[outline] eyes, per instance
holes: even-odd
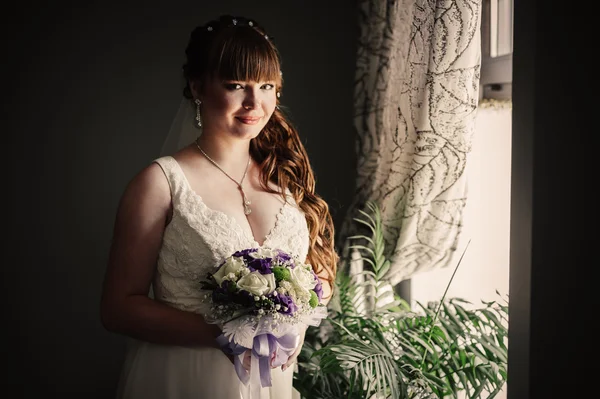
[[[226,82],[224,85],[225,88],[230,91],[240,90],[244,90],[244,85],[239,83],[230,82]],[[270,83],[265,83],[260,86],[261,91],[262,90],[273,90],[275,87],[275,85]]]

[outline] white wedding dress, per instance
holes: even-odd
[[[173,208],[173,216],[165,231],[153,284],[154,299],[179,309],[204,315],[207,306],[201,300],[199,280],[228,256],[241,249],[261,247],[257,241],[239,225],[233,217],[207,207],[201,198],[192,189],[177,161],[168,155],[153,161],[161,166],[170,185]],[[243,386],[240,382],[232,364],[222,352],[215,348],[195,348],[159,345],[135,340],[130,340],[118,388],[117,399],[240,399]],[[288,195],[289,201],[281,208],[275,224],[265,239],[262,247],[279,248],[304,260],[308,252],[309,234],[304,214],[298,208],[292,197]],[[290,367],[282,373],[281,368],[272,369],[272,386],[263,388],[260,399],[291,399],[300,397],[292,386],[294,367]]]

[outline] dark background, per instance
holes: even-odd
[[[193,28],[226,13],[254,18],[266,28],[280,50],[285,81],[282,102],[288,109],[306,147],[316,175],[318,191],[328,203],[338,226],[354,190],[355,130],[353,124],[353,87],[357,31],[356,2],[347,0],[323,1],[195,1],[134,2],[24,3],[3,12],[2,52],[4,149],[9,149],[4,194],[12,229],[3,260],[3,304],[8,311],[3,334],[3,362],[9,369],[7,384],[17,386],[18,397],[33,398],[43,394],[65,398],[112,398],[124,352],[125,339],[104,331],[99,319],[99,298],[117,204],[127,182],[158,155],[179,105],[182,91],[180,73],[188,38]]]
[[[2,306],[2,396],[13,398],[112,398],[124,352],[124,338],[105,332],[98,319],[99,296],[118,198],[129,179],[157,156],[180,100],[179,73],[188,36],[193,27],[223,13],[242,14],[262,22],[281,48],[286,86],[283,101],[290,108],[317,174],[317,189],[329,203],[338,226],[352,194],[354,183],[354,132],[352,104],[356,31],[355,0],[316,1],[196,2],[95,3],[31,2],[3,5],[1,17],[2,143],[4,171],[2,205],[8,220],[3,241],[1,290]],[[596,333],[598,274],[596,198],[590,193],[598,181],[593,162],[597,146],[596,65],[593,61],[595,14],[578,5],[555,2],[516,1],[513,67],[513,166],[512,170],[509,359],[508,399],[575,399],[592,397],[598,375]]]

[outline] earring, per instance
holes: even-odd
[[[195,100],[196,108],[196,119],[195,117],[196,123],[196,127],[198,128],[202,128],[202,123],[200,109],[201,101],[198,99]]]

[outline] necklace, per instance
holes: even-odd
[[[195,139],[195,144],[203,155],[215,166],[237,185],[241,193],[243,198],[244,212],[245,215],[249,215],[251,212],[251,207],[250,209],[251,201],[247,197],[243,189],[242,184],[245,178],[250,164],[251,158],[249,159],[242,177],[239,182],[234,179],[226,172],[209,156],[205,152],[200,146]]]

